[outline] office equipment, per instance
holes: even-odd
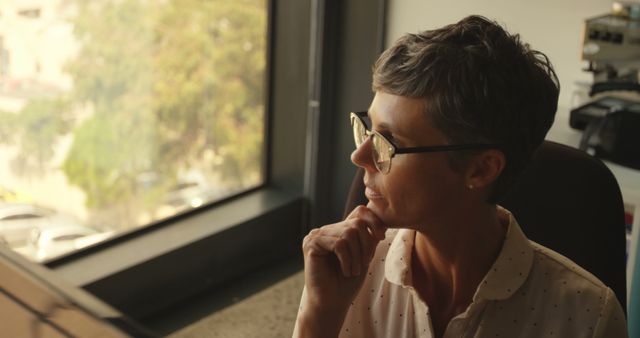
[[[588,61],[587,71],[593,74],[593,82],[589,94],[591,100],[571,110],[570,125],[576,129],[585,130],[579,148],[605,159],[640,170],[640,85],[639,81],[640,59],[640,4],[614,2],[612,12],[586,20],[583,37],[582,59]]]

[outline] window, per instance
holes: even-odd
[[[318,11],[322,2],[306,0],[269,0],[266,5],[267,46],[266,79],[265,135],[268,142],[263,142],[264,172],[260,177],[263,184],[258,187],[209,205],[204,205],[132,231],[124,230],[105,241],[93,242],[103,236],[110,236],[105,232],[63,242],[83,249],[52,259],[45,259],[44,265],[71,284],[85,289],[133,318],[146,322],[157,314],[203,292],[243,277],[249,272],[300,253],[300,239],[308,230],[310,216],[314,225],[341,213],[348,188],[355,170],[349,159],[353,141],[346,112],[371,103],[370,68],[382,45],[384,0],[375,1],[374,7],[369,0],[327,3],[326,16]],[[33,198],[21,191],[4,185],[4,157],[0,162],[0,199]],[[15,146],[18,142],[4,142],[8,130],[4,121],[0,121],[0,157],[9,143]],[[16,14],[0,3],[0,30]],[[326,18],[325,28],[312,33],[312,12]],[[310,47],[322,43],[325,47],[314,52],[323,67],[311,66]],[[322,97],[309,96],[312,79],[322,83]],[[29,238],[44,243],[56,233],[52,228],[49,235],[34,233]],[[53,50],[40,64],[42,75],[51,70],[46,62],[56,54]],[[194,185],[176,181],[172,188],[188,189]],[[141,182],[154,182],[153,173],[144,173]],[[309,125],[316,117],[322,117],[318,129]],[[309,147],[314,135],[320,136],[316,147]],[[323,77],[317,78],[309,69],[322,70]],[[41,18],[50,18],[46,5],[42,10]],[[315,41],[312,36],[323,35],[326,41]],[[82,0],[86,5],[104,2]],[[11,106],[10,100],[4,100],[2,107]],[[11,54],[10,64],[19,61]],[[116,3],[132,3],[127,0],[117,0]],[[163,5],[175,0],[162,0]],[[322,112],[310,112],[311,107]],[[57,188],[48,193],[56,195]]]
[[[30,2],[30,9],[19,8],[16,2],[0,3],[0,48],[1,56],[0,99],[0,211],[22,208],[38,208],[55,210],[37,221],[6,216],[14,223],[21,220],[19,236],[5,236],[15,226],[0,219],[0,238],[15,250],[36,261],[45,261],[119,234],[175,216],[264,184],[265,113],[266,109],[268,9],[266,0],[227,1],[223,0],[99,0],[45,1]],[[35,232],[40,240],[28,240]]]

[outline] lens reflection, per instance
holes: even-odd
[[[392,148],[384,138],[377,134],[374,134],[373,140],[374,156],[376,166],[380,172],[385,173],[389,172]]]
[[[354,138],[354,142],[355,140],[356,147],[358,147],[365,141],[366,137],[366,129],[364,125],[360,119],[354,116],[353,115],[352,119]]]

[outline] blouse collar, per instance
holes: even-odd
[[[526,280],[532,267],[533,257],[533,250],[529,242],[512,214],[499,206],[499,212],[507,213],[509,220],[507,231],[503,245],[497,258],[477,288],[473,298],[474,302],[482,299],[489,300],[499,300],[508,298],[520,288]],[[385,277],[390,282],[405,287],[410,287],[412,283],[411,260],[415,236],[415,231],[408,229],[400,229],[391,244],[385,259]]]

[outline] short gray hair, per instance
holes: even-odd
[[[489,203],[497,203],[528,163],[534,151],[543,141],[554,120],[559,92],[559,82],[549,59],[542,53],[531,48],[520,41],[519,35],[511,35],[495,22],[479,16],[470,16],[456,23],[439,29],[404,35],[380,56],[374,65],[372,90],[425,100],[426,114],[435,127],[442,131],[451,143],[497,143],[507,159],[506,167],[494,184]],[[455,170],[464,164],[469,152],[451,152],[452,166]]]

